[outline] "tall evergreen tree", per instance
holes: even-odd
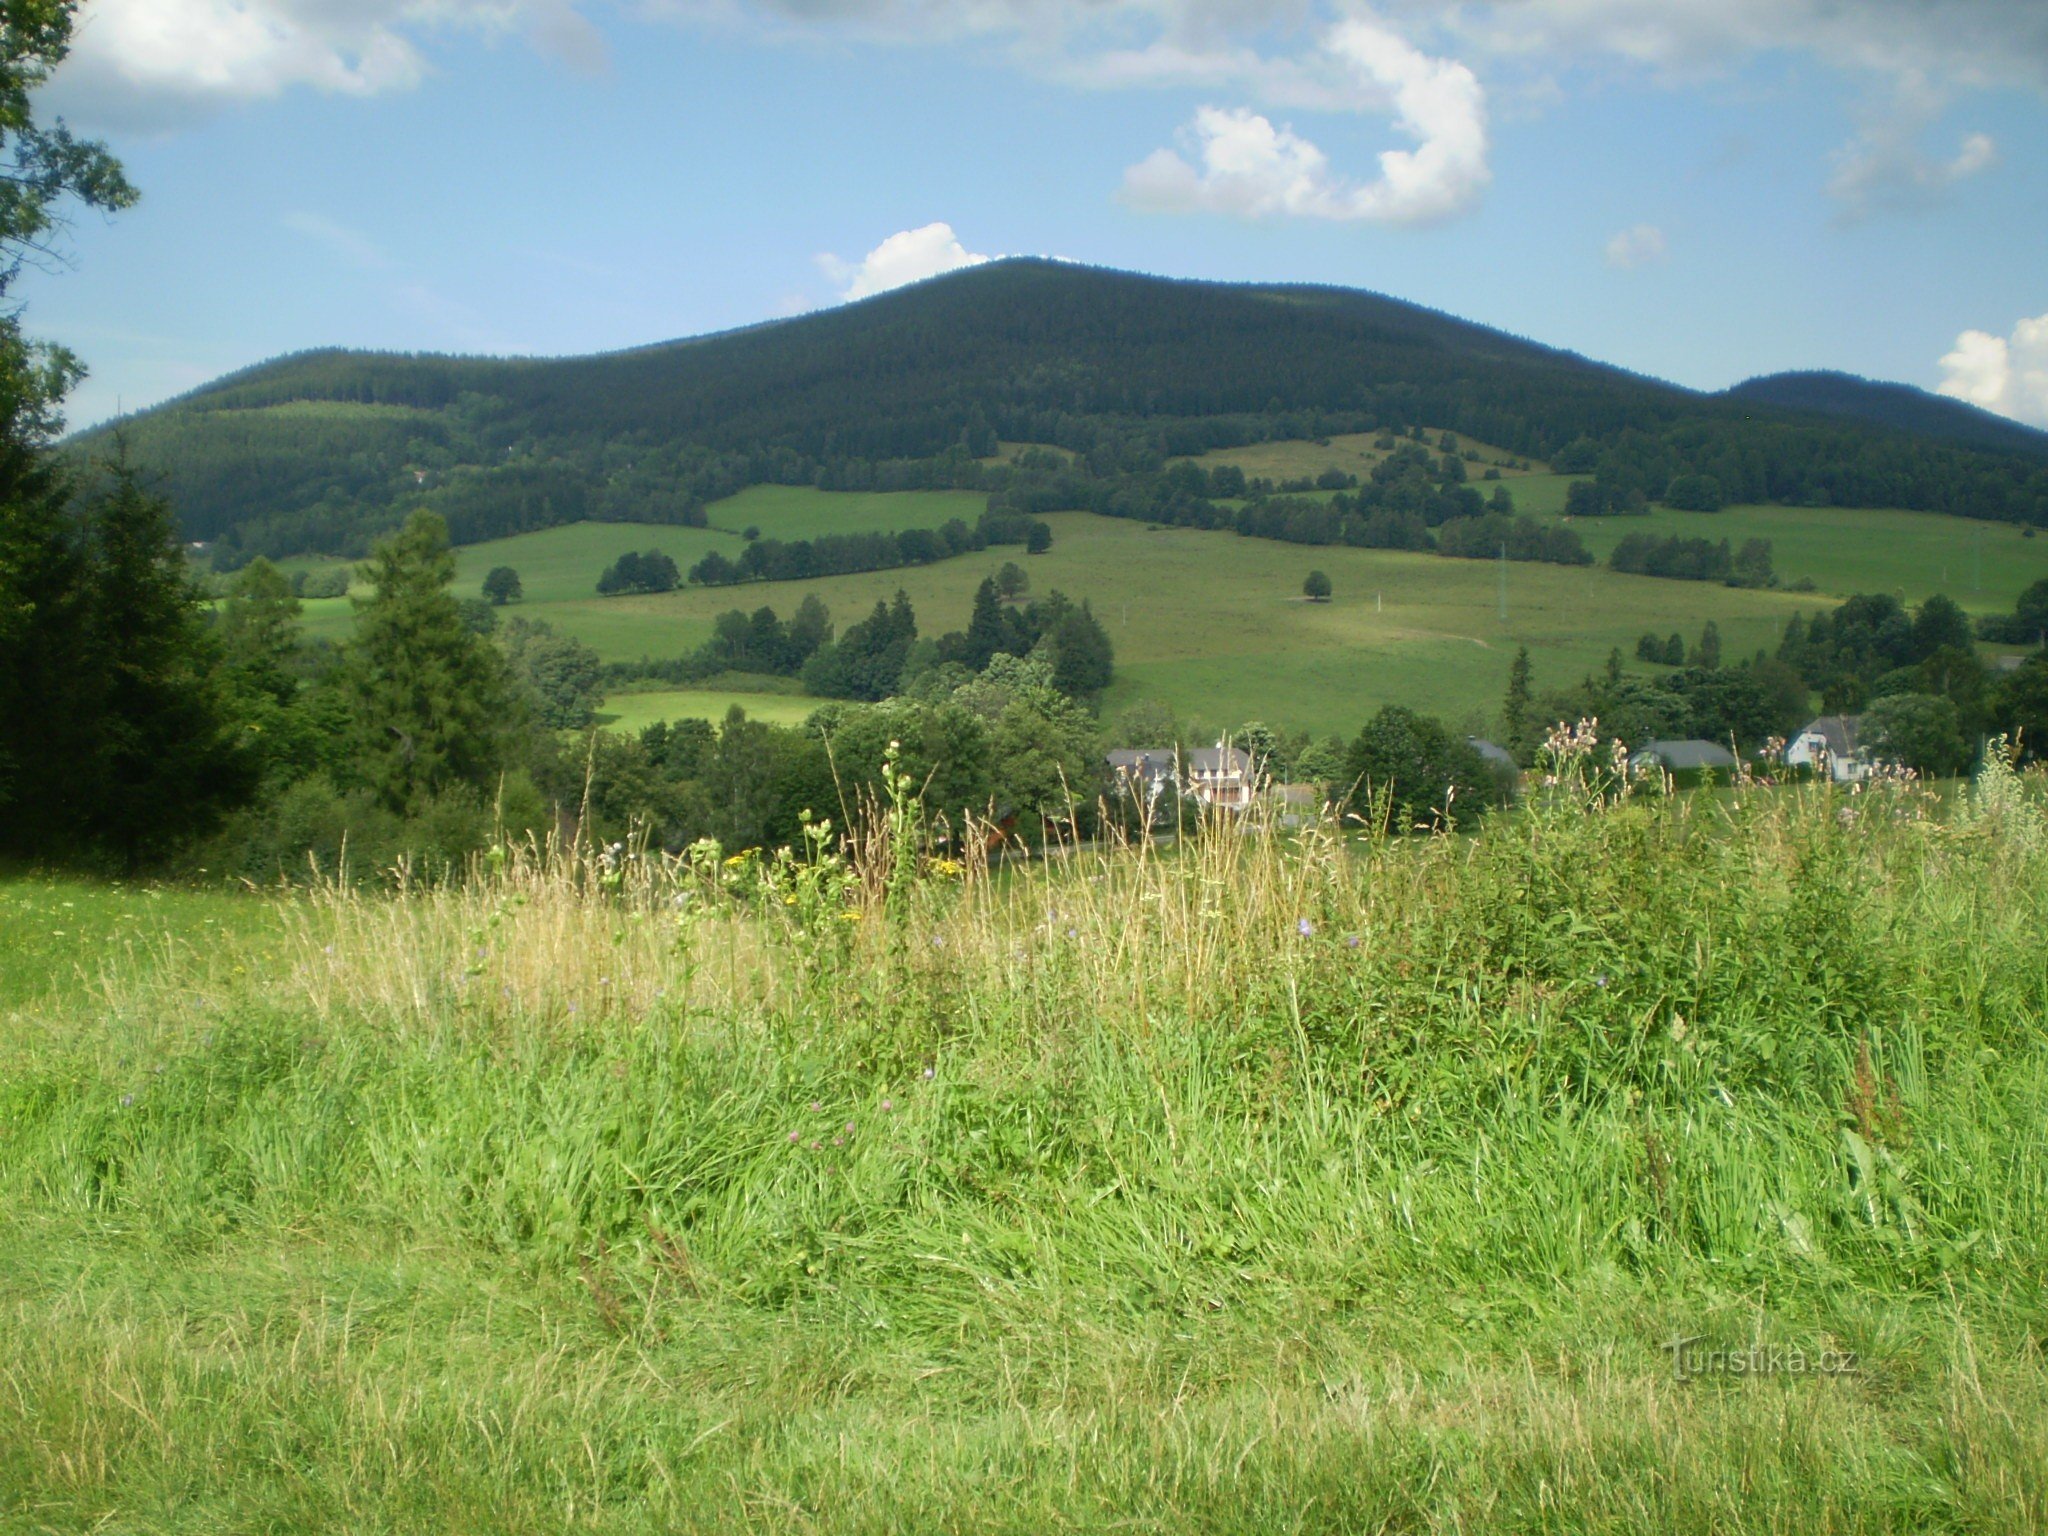
[[[1527,645],[1521,645],[1512,664],[1503,708],[1504,746],[1520,761],[1526,762],[1534,746],[1531,723],[1531,664]]]
[[[399,533],[377,544],[363,572],[374,588],[374,596],[357,602],[356,634],[345,656],[344,686],[351,705],[358,777],[392,810],[415,809],[425,798],[460,783],[486,787],[507,763],[506,714],[508,695],[502,664],[490,644],[467,628],[449,588],[456,568],[443,519],[424,510],[414,512]]]
[[[0,848],[21,856],[60,850],[66,837],[73,837],[83,808],[80,766],[87,758],[100,699],[86,654],[89,584],[83,541],[64,480],[39,443],[22,401],[0,406],[0,582]]]
[[[962,661],[975,672],[982,670],[994,654],[1003,647],[1005,636],[1004,614],[995,580],[984,578],[975,592]]]
[[[240,746],[222,682],[218,647],[202,622],[201,599],[186,570],[170,503],[144,489],[125,461],[111,466],[111,489],[91,510],[87,531],[94,570],[86,650],[100,687],[98,728],[91,758],[75,766],[89,785],[92,802],[84,823],[93,841],[115,853],[130,872],[192,833],[205,830],[255,789],[255,759]]]

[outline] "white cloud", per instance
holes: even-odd
[[[1631,270],[1663,260],[1668,255],[1668,243],[1664,232],[1660,227],[1645,223],[1617,232],[1605,245],[1605,257],[1609,265],[1626,270]]]
[[[1997,144],[1985,133],[1967,135],[1953,157],[1940,161],[1924,155],[1914,142],[1915,121],[1907,117],[1869,125],[1833,157],[1834,168],[1826,190],[1841,203],[1844,216],[1855,220],[1883,210],[1912,210],[1938,202],[1953,185],[1982,173],[1997,162]]]
[[[841,300],[853,301],[950,271],[990,261],[990,256],[967,251],[948,222],[937,222],[892,234],[855,264],[832,255],[819,256],[818,264],[839,288]]]
[[[1417,141],[1417,149],[1381,151],[1378,179],[1360,185],[1332,173],[1325,153],[1309,140],[1248,109],[1201,108],[1186,135],[1200,168],[1173,151],[1161,149],[1126,172],[1123,195],[1136,207],[1167,212],[1206,211],[1249,217],[1286,216],[1410,225],[1436,222],[1466,210],[1490,181],[1485,93],[1471,71],[1458,61],[1429,57],[1384,27],[1359,17],[1340,24],[1325,37],[1322,50],[1351,74],[1359,103],[1383,103],[1393,112],[1396,129]]]
[[[2048,427],[2048,314],[2018,322],[2009,338],[1975,330],[1964,331],[1940,364],[1944,375],[1937,392],[2031,425]]]
[[[49,87],[56,108],[92,123],[139,129],[161,128],[200,118],[224,106],[268,99],[299,87],[330,94],[365,96],[413,88],[430,70],[418,39],[440,29],[523,36],[536,48],[577,68],[602,68],[603,43],[574,0],[85,0],[77,20],[73,52]]]

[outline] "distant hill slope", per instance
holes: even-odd
[[[2048,433],[1991,413],[1968,403],[1901,384],[1870,380],[1837,371],[1802,371],[1753,378],[1726,391],[1726,397],[1752,403],[1857,420],[1913,433],[1924,437],[2048,458]]]
[[[464,542],[591,517],[690,522],[705,501],[763,481],[851,488],[982,487],[994,473],[973,462],[1000,439],[1073,449],[1096,474],[1151,473],[1168,456],[1257,441],[1404,426],[1452,430],[1536,459],[1572,446],[1618,489],[1654,496],[1679,472],[1716,475],[1732,498],[1910,506],[2048,522],[2048,475],[2026,462],[1855,422],[1790,414],[1766,402],[1702,396],[1396,300],[1338,288],[1177,281],[1036,260],[1010,260],[963,271],[847,306],[748,329],[594,357],[534,361],[315,351],[247,369],[129,421],[132,454],[164,477],[192,538],[219,540],[224,558],[306,551],[355,553],[416,505],[438,509]]]

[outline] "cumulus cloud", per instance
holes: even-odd
[[[1360,17],[1334,27],[1322,44],[1326,53],[1349,69],[1362,101],[1384,101],[1393,114],[1397,130],[1417,141],[1417,149],[1385,150],[1378,155],[1379,176],[1361,185],[1334,173],[1324,152],[1313,142],[1249,109],[1202,108],[1183,134],[1197,165],[1173,150],[1161,149],[1126,171],[1123,194],[1135,207],[1166,212],[1207,211],[1250,217],[1284,216],[1420,225],[1448,218],[1468,208],[1490,180],[1485,94],[1474,74],[1460,62],[1430,57],[1384,27]]]
[[[892,234],[855,264],[829,254],[818,258],[820,267],[840,289],[840,299],[847,301],[860,299],[946,272],[987,262],[992,257],[967,251],[948,222],[935,222],[925,226]]]
[[[2031,425],[2048,427],[2048,314],[2020,321],[2008,338],[1973,329],[1962,333],[1949,353],[1939,361],[1944,375],[1937,392]]]
[[[1631,270],[1662,261],[1669,252],[1665,232],[1659,226],[1643,223],[1618,232],[1609,239],[1605,247],[1605,257],[1609,265],[1625,270]]]
[[[50,86],[55,107],[93,124],[142,129],[161,128],[198,119],[224,106],[268,99],[298,87],[339,95],[367,96],[415,87],[430,69],[418,43],[435,31],[452,29],[525,37],[534,47],[579,69],[603,67],[603,43],[574,0],[86,0],[77,19],[74,49]]]

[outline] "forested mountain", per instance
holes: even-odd
[[[1837,371],[1788,372],[1751,379],[1728,390],[1725,396],[1738,401],[1851,419],[1957,443],[2018,452],[2048,459],[2048,433],[1990,413],[1968,403],[1901,384],[1871,380]]]
[[[960,272],[838,309],[719,335],[582,359],[515,360],[315,351],[237,373],[126,423],[131,456],[162,476],[192,538],[218,541],[222,560],[317,550],[355,555],[417,505],[439,511],[460,543],[589,517],[666,522],[699,521],[704,503],[756,482],[810,483],[831,488],[1000,487],[1005,472],[980,464],[999,439],[1064,446],[1095,476],[1152,473],[1170,456],[1262,440],[1419,425],[1453,430],[1533,458],[1563,457],[1596,471],[1618,500],[1661,496],[1672,478],[1709,476],[1726,499],[1900,506],[2048,523],[2048,467],[2033,458],[1731,397],[1705,397],[1382,296],[1342,289],[1175,281],[1037,260],[1010,260]]]

